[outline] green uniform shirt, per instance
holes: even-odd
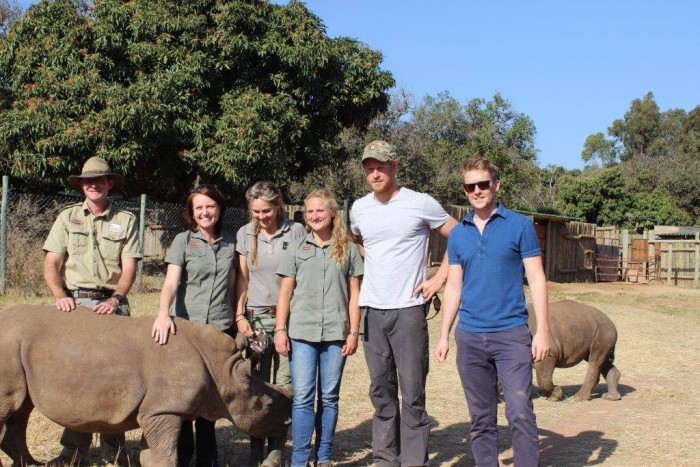
[[[213,325],[221,329],[228,329],[233,323],[233,313],[229,306],[229,289],[228,285],[231,272],[235,269],[235,243],[221,236],[211,245],[206,241],[200,232],[184,231],[176,236],[167,252],[165,259],[166,263],[181,267],[182,271],[174,308],[176,316],[189,320]]]
[[[258,235],[257,265],[253,265],[251,253],[254,240],[254,223],[249,223],[239,229],[237,233],[237,241],[236,248],[237,252],[246,257],[246,262],[249,274],[249,281],[247,295],[247,307],[257,311],[265,311],[270,307],[276,306],[280,285],[280,279],[276,272],[286,252],[293,241],[305,235],[305,229],[301,224],[287,220],[269,240],[261,231]]]
[[[319,247],[311,232],[294,242],[288,250],[277,271],[280,276],[294,277],[296,282],[290,308],[288,331],[290,338],[313,342],[345,340],[349,331],[348,307],[349,303],[348,278],[363,275],[363,263],[355,244],[350,242],[349,260],[339,266],[337,262],[331,258],[331,243]]]
[[[65,287],[70,290],[81,289],[103,289],[114,290],[122,272],[121,259],[133,258],[138,259],[142,257],[135,217],[132,213],[114,208],[110,202],[106,211],[98,216],[93,215],[86,201],[63,208],[53,225],[43,247],[45,252],[52,252],[65,257],[62,274]]]

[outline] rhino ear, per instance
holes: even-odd
[[[249,359],[241,359],[236,362],[234,369],[236,378],[238,383],[248,386],[250,383],[252,371],[252,361]]]

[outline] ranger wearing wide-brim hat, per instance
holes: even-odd
[[[120,174],[113,172],[106,160],[96,156],[86,160],[81,175],[72,175],[68,177],[68,182],[71,187],[77,191],[82,192],[81,180],[94,178],[98,178],[104,176],[114,181],[114,184],[110,191],[117,191],[123,187],[124,181],[124,177]]]
[[[92,157],[85,162],[81,174],[68,176],[69,185],[86,196],[84,201],[64,208],[54,223],[43,247],[46,254],[44,265],[44,279],[55,300],[56,308],[64,312],[70,312],[80,305],[91,308],[96,314],[110,314],[129,315],[129,305],[126,296],[134,282],[138,259],[142,258],[135,217],[132,213],[118,209],[109,201],[109,193],[121,188],[125,182],[123,176],[112,171],[108,163],[102,158]],[[91,433],[81,433],[66,429],[61,438],[63,449],[60,455],[49,463],[62,465],[79,464],[86,462],[92,439]],[[127,464],[124,434],[100,435],[104,461],[109,463]]]

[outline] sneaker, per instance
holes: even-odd
[[[282,467],[283,463],[282,462],[282,454],[283,456],[282,450],[276,449],[269,453],[268,457],[261,463],[261,467]]]

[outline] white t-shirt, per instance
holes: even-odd
[[[423,296],[411,297],[413,290],[424,280],[430,231],[440,227],[449,219],[449,215],[434,198],[426,194],[416,192],[406,188],[401,188],[398,194],[385,203],[377,202],[373,192],[354,202],[350,215],[352,233],[362,236],[365,253],[365,270],[359,300],[359,305],[382,309],[405,308],[422,304]]]

